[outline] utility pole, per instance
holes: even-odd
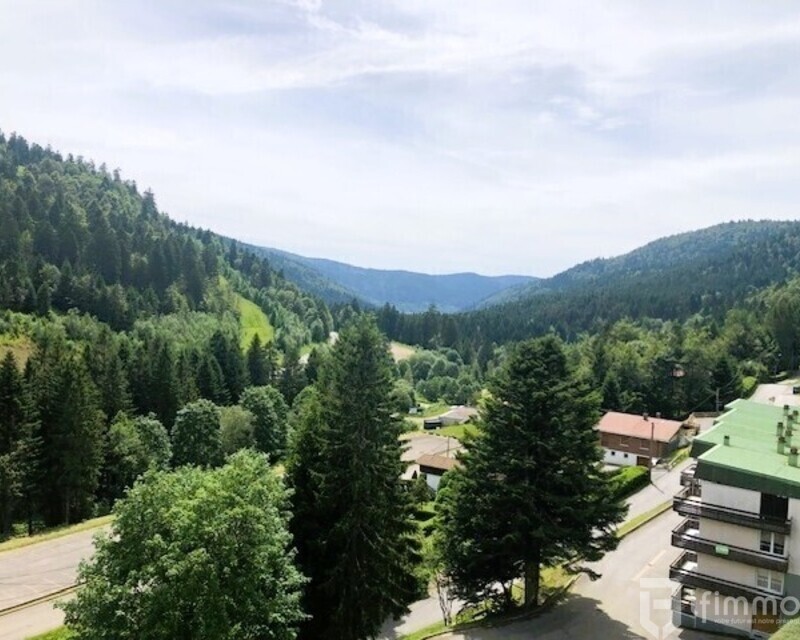
[[[720,413],[720,389],[718,386],[716,389],[716,403],[715,405],[716,409],[716,413]]]

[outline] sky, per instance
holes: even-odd
[[[656,238],[735,219],[800,219],[800,2],[640,0],[605,2],[510,0],[137,0],[0,0],[0,130],[122,170],[122,176],[154,191],[159,207],[176,219],[254,244],[376,268],[398,268],[435,273],[468,271],[548,276],[587,259],[620,255]]]

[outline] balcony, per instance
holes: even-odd
[[[696,600],[693,588],[681,585],[675,592],[672,597],[672,611],[687,616],[695,616],[695,608]]]
[[[681,486],[685,487],[689,487],[694,483],[695,473],[697,466],[698,465],[694,464],[689,467],[681,472],[680,477],[680,482]]]
[[[714,541],[700,537],[696,522],[688,519],[672,530],[672,545],[676,547],[727,559],[733,561],[782,573],[786,573],[788,569],[788,558],[783,556]]]
[[[788,535],[791,530],[791,520],[771,517],[752,512],[706,503],[699,497],[691,495],[691,487],[686,487],[673,498],[673,509],[681,515],[707,518],[732,524]]]
[[[742,597],[749,599],[759,598],[767,600],[783,598],[784,593],[778,593],[752,586],[734,582],[697,572],[697,554],[690,551],[682,553],[670,566],[669,578],[684,586],[703,589],[727,596]]]

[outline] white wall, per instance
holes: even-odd
[[[759,513],[761,501],[761,493],[759,492],[719,484],[706,481],[701,481],[702,498],[703,502],[755,513]]]
[[[789,555],[789,566],[788,573],[796,575],[800,575],[800,500],[794,499],[789,499],[788,510],[788,515],[792,522],[791,534],[786,538],[787,552]]]
[[[429,487],[431,487],[436,492],[441,481],[441,476],[430,473],[426,473],[426,480]]]
[[[603,447],[604,457],[603,462],[610,465],[625,466],[632,466],[636,464],[637,456],[633,453],[617,451]]]
[[[708,518],[700,518],[700,537],[716,542],[758,551],[760,546],[760,532],[754,529],[736,525],[715,521]]]
[[[746,586],[757,587],[756,568],[748,565],[737,562],[721,557],[717,557],[699,552],[697,572]]]

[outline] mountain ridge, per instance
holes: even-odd
[[[533,276],[513,275],[487,276],[472,272],[464,272],[445,274],[428,274],[401,269],[391,270],[361,267],[329,259],[308,257],[273,248],[247,246],[269,260],[273,266],[283,271],[287,279],[330,302],[346,302],[355,299],[367,306],[378,307],[388,303],[405,312],[421,312],[432,306],[444,312],[454,312],[465,311],[472,308],[483,299],[507,288],[536,280]]]

